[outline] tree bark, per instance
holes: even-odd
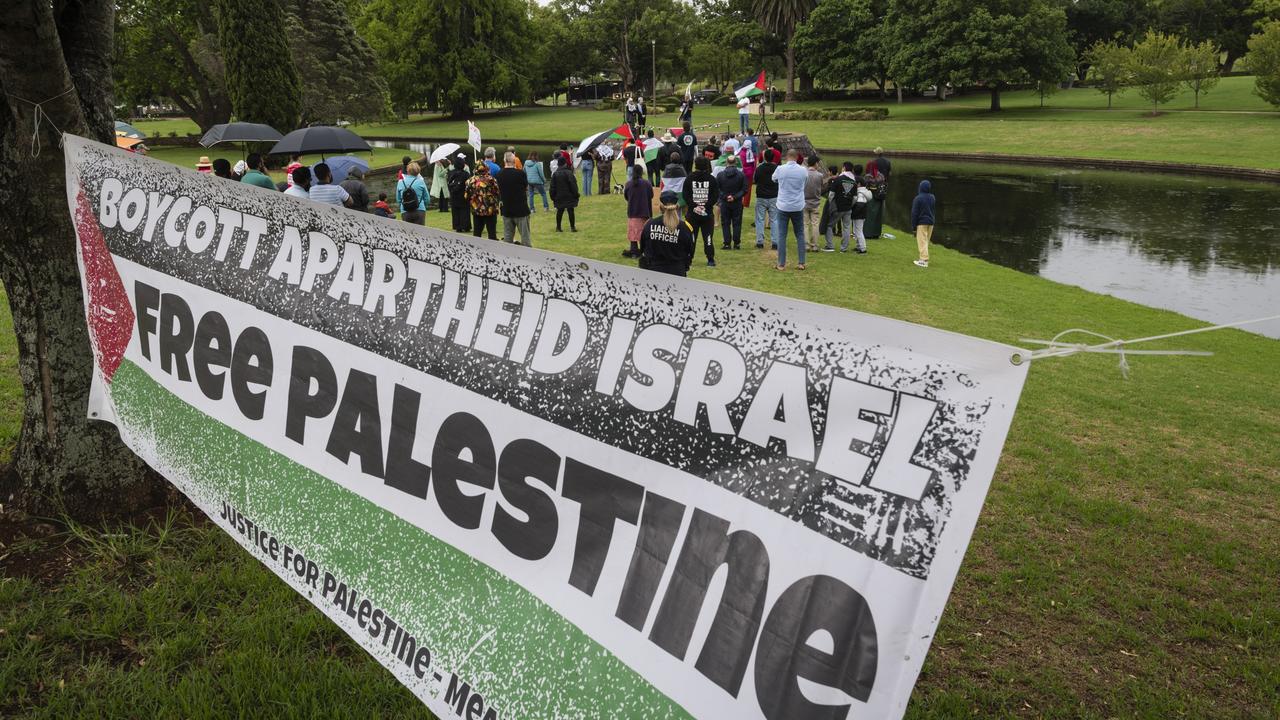
[[[788,39],[785,53],[787,73],[787,86],[784,101],[789,103],[794,101],[795,89],[795,68],[794,33]]]
[[[112,137],[111,45],[114,7],[110,0],[61,0],[55,5],[45,0],[17,0],[0,15],[0,86],[7,95],[0,101],[0,225],[7,230],[0,238],[0,277],[6,289],[18,344],[18,370],[24,393],[23,423],[9,472],[0,477],[0,499],[33,513],[65,512],[82,519],[127,513],[162,501],[166,484],[121,443],[115,426],[87,418],[87,403],[93,365],[76,257],[76,238],[66,201],[64,163],[56,128],[109,142]],[[38,129],[39,154],[32,149],[32,136]],[[37,103],[45,116],[35,128]]]
[[[991,98],[990,107],[990,112],[997,112],[1001,110],[1000,90],[998,86],[993,84],[989,89]],[[1043,96],[1042,98],[1042,107],[1043,105]],[[941,88],[939,92],[943,92]]]

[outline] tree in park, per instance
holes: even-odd
[[[234,113],[239,121],[264,123],[285,133],[297,127],[302,116],[302,96],[299,78],[288,48],[284,27],[284,16],[279,0],[216,0],[219,37],[226,67],[226,82]]]
[[[1088,77],[1092,62],[1089,52],[1100,43],[1113,42],[1122,45],[1129,45],[1139,33],[1151,25],[1155,16],[1155,10],[1148,0],[1059,0],[1064,9],[1067,19],[1068,38],[1078,58],[1077,77],[1082,81]]]
[[[815,5],[814,0],[753,0],[754,11],[762,25],[768,30],[786,40],[786,48],[785,52],[787,81],[786,85],[785,102],[794,101],[795,91],[796,63],[795,32],[797,27],[804,22]]]
[[[202,132],[215,124],[228,122],[232,111],[224,79],[224,67],[213,10],[209,3],[202,0],[117,0],[116,9],[115,55],[113,64],[117,101],[136,106],[163,101],[170,101],[198,125]]]
[[[891,0],[889,13],[895,45],[898,49],[890,63],[894,77],[914,85],[976,82],[984,85],[991,94],[991,111],[1001,110],[1000,93],[1012,83],[1033,82],[1038,79],[1061,79],[1069,73],[1074,63],[1074,54],[1066,39],[1065,14],[1062,8],[1046,0]]]
[[[332,123],[340,119],[355,121],[379,119],[387,114],[389,103],[386,85],[376,72],[376,59],[370,46],[356,31],[341,0],[284,0],[285,25],[290,53],[301,82],[301,124]]]
[[[121,443],[115,426],[86,417],[93,362],[76,259],[76,236],[66,201],[63,155],[59,148],[59,130],[111,143],[113,0],[15,0],[0,13],[0,207],[0,277],[7,293],[18,345],[18,371],[24,397],[22,429],[9,472],[0,477],[0,495],[6,503],[35,513],[54,513],[60,508],[77,517],[93,517],[148,507],[163,496],[166,485]]]
[[[1280,106],[1280,21],[1274,21],[1265,25],[1260,33],[1254,35],[1249,39],[1247,60],[1249,69],[1255,76],[1255,93],[1270,104]]]
[[[1088,75],[1094,82],[1097,90],[1107,95],[1108,109],[1112,107],[1113,96],[1124,91],[1131,81],[1131,62],[1130,49],[1113,41],[1098,41],[1086,52],[1086,59],[1089,68]]]
[[[888,0],[821,0],[804,23],[797,28],[795,40],[798,64],[819,82],[831,87],[843,87],[869,80],[875,82],[883,98],[889,78],[889,54],[886,50],[890,29],[886,15]]]
[[[1134,45],[1130,53],[1130,73],[1140,95],[1153,105],[1153,114],[1157,114],[1159,106],[1172,100],[1184,78],[1184,50],[1177,37],[1154,31],[1148,31],[1145,37]]]
[[[1248,39],[1264,6],[1256,0],[1152,0],[1157,13],[1158,27],[1165,32],[1196,44],[1209,41],[1222,48],[1225,54],[1222,64],[1224,70],[1230,71],[1237,59],[1246,52]]]
[[[1183,58],[1184,70],[1184,85],[1194,93],[1194,107],[1198,109],[1201,95],[1207,93],[1217,85],[1220,79],[1218,61],[1222,51],[1211,41],[1205,41],[1197,45],[1189,45],[1184,48]]]

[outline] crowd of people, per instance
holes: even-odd
[[[851,162],[823,165],[817,154],[807,157],[795,148],[785,149],[776,132],[762,138],[745,123],[740,134],[713,135],[702,144],[688,119],[681,128],[656,138],[653,130],[623,143],[619,154],[627,168],[625,185],[619,186],[625,200],[628,246],[622,254],[648,269],[686,276],[700,244],[708,267],[716,267],[716,229],[721,229],[720,251],[738,251],[743,245],[743,218],[753,206],[754,247],[776,252],[776,270],[786,270],[793,237],[797,270],[806,269],[807,253],[837,251],[863,254],[868,252],[867,239],[878,237],[893,165],[879,147],[865,166]],[[464,151],[432,163],[429,182],[421,164],[406,155],[397,174],[393,201],[383,192],[372,202],[360,166],[351,167],[339,183],[326,162],[305,166],[294,156],[286,167],[286,181],[273,182],[257,152],[232,166],[226,159],[199,158],[197,170],[302,198],[392,218],[423,225],[433,202],[440,213],[449,213],[453,231],[497,240],[498,217],[502,217],[502,241],[532,246],[530,219],[540,202],[545,213],[555,207],[555,231],[578,232],[576,210],[581,198],[592,194],[594,179],[600,194],[610,193],[614,147],[604,143],[574,156],[568,145],[561,145],[544,164],[536,150],[522,158],[509,146],[499,162],[496,149],[489,146],[475,162]],[[914,264],[927,268],[936,204],[930,182],[923,180],[911,208],[911,230],[916,234],[919,256]],[[643,98],[627,101],[627,120],[642,124],[645,112]]]

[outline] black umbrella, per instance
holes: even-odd
[[[278,142],[282,139],[283,135],[273,128],[264,124],[243,122],[235,122],[214,125],[199,141],[202,146],[211,147],[220,143]]]
[[[357,151],[373,152],[371,148],[364,140],[354,133],[343,128],[324,126],[314,126],[293,131],[286,135],[270,150],[268,154],[287,154],[294,155],[336,153],[345,153]]]

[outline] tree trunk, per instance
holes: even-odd
[[[895,82],[896,93],[897,99],[897,104],[900,105],[903,103],[903,89],[900,83]]]
[[[993,84],[989,89],[991,98],[990,105],[990,112],[997,112],[1001,110],[1000,90],[998,86]],[[941,93],[945,91],[940,87],[939,92]],[[1043,94],[1041,100],[1041,106],[1043,106]]]
[[[0,238],[0,276],[7,293],[18,345],[18,370],[24,393],[22,430],[9,472],[0,478],[0,499],[33,513],[55,513],[60,510],[84,518],[131,512],[163,500],[165,483],[121,443],[115,426],[87,418],[87,403],[93,364],[76,259],[76,238],[66,200],[63,158],[54,127],[109,142],[112,136],[111,44],[113,25],[112,0],[83,0],[58,3],[59,16],[48,0],[18,0],[0,14],[0,84],[7,96],[0,100],[0,225],[7,230]],[[38,124],[39,155],[31,147],[36,102],[47,117]]]
[[[784,101],[789,103],[794,101],[795,81],[795,57],[793,35],[788,41],[786,51],[787,86]]]
[[[1237,50],[1227,49],[1225,57],[1221,70],[1223,74],[1232,72],[1235,63],[1239,58],[1239,54]]]

